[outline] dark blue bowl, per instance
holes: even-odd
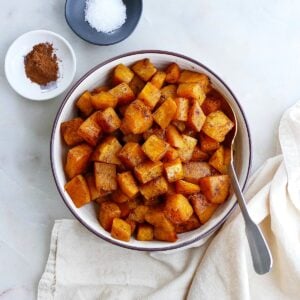
[[[142,11],[142,0],[122,0],[126,6],[126,11],[127,17],[125,23],[118,29],[110,33],[98,32],[89,25],[85,20],[85,16],[84,12],[85,8],[85,0],[66,0],[65,9],[65,17],[67,22],[70,27],[79,37],[88,42],[93,44],[100,45],[109,45],[114,44],[120,42],[125,39],[133,32],[137,25],[139,21]]]

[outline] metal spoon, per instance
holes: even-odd
[[[245,200],[239,184],[233,162],[233,150],[234,142],[238,129],[236,116],[232,108],[229,103],[224,101],[223,105],[225,110],[227,114],[235,124],[234,128],[228,136],[226,143],[231,146],[231,160],[228,169],[229,176],[231,177],[232,186],[235,193],[243,216],[245,221],[245,225],[246,233],[251,253],[253,265],[255,270],[257,274],[263,274],[267,273],[271,270],[273,262],[272,256],[270,250],[264,237],[258,225],[254,223],[249,214],[247,208]]]

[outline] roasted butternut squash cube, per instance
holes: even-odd
[[[213,112],[217,111],[221,109],[221,103],[222,103],[220,98],[210,98],[208,95],[207,97],[202,104],[201,107],[205,115],[208,115]]]
[[[75,118],[68,121],[63,122],[60,127],[62,136],[67,146],[68,145],[70,147],[74,146],[83,142],[85,140],[79,135],[78,134],[78,129],[81,125],[83,123],[83,119],[79,118]]]
[[[130,221],[127,217],[126,222],[130,225],[131,229],[131,234],[134,234],[135,230],[136,230],[137,224],[135,221],[131,220]]]
[[[181,194],[174,194],[166,196],[166,200],[164,212],[167,217],[171,222],[175,224],[179,224],[184,222],[188,220],[192,215],[193,213],[193,209],[188,200],[188,199]]]
[[[143,138],[141,134],[134,134],[130,133],[128,134],[123,136],[122,140],[124,141],[122,142],[128,143],[130,142],[137,143],[141,142]]]
[[[149,209],[149,206],[143,205],[138,205],[130,214],[128,218],[131,220],[133,220],[138,223],[144,223],[145,221],[145,216]]]
[[[140,224],[138,227],[137,231],[137,235],[136,236],[137,240],[144,241],[149,241],[153,240],[153,231],[154,231],[152,226],[148,224]]]
[[[205,99],[206,96],[204,91],[199,83],[182,83],[178,85],[177,91],[177,95],[180,97],[182,97],[191,99],[195,99],[200,102],[198,103],[201,105]]]
[[[183,165],[184,177],[186,181],[197,184],[200,178],[208,176],[210,176],[212,171],[210,165],[206,162],[188,162],[184,164]]]
[[[109,201],[105,201],[100,204],[99,213],[98,218],[101,225],[105,230],[110,232],[112,228],[113,221],[115,218],[119,218],[121,213],[119,206],[115,203]]]
[[[118,205],[121,211],[120,218],[124,218],[123,219],[128,217],[131,211],[129,206],[129,202],[121,202],[123,203],[118,203]]]
[[[176,234],[177,233],[182,233],[191,231],[196,229],[200,227],[201,225],[198,218],[194,213],[188,220],[180,224],[176,224],[175,227]]]
[[[160,98],[161,94],[160,90],[149,82],[147,82],[143,89],[141,91],[138,96],[138,99],[142,100],[146,105],[150,107],[151,110],[155,107],[158,102]]]
[[[143,137],[145,141],[146,140],[152,135],[155,135],[161,139],[163,140],[165,139],[166,131],[165,129],[157,128],[153,127],[147,130],[147,131],[143,133]]]
[[[173,84],[171,85],[167,85],[162,88],[161,89],[161,97],[159,103],[160,104],[161,104],[166,100],[169,98],[175,99],[177,96],[177,85]]]
[[[158,125],[163,129],[167,128],[170,123],[176,114],[177,108],[175,101],[170,98],[169,98],[161,104],[158,109],[154,112],[153,117],[153,118]]]
[[[194,100],[192,105],[189,110],[187,123],[189,127],[193,130],[199,133],[205,121],[206,117],[201,108],[197,100]]]
[[[200,188],[199,185],[182,180],[178,180],[175,184],[176,188],[176,192],[180,194],[192,194],[200,192]]]
[[[156,88],[161,89],[165,81],[166,75],[166,73],[162,71],[157,71],[150,81]]]
[[[183,178],[184,176],[182,164],[180,159],[178,157],[176,160],[164,163],[164,167],[166,175],[168,182],[174,182]]]
[[[112,132],[118,129],[121,125],[121,121],[113,108],[109,107],[99,114],[98,122],[104,132]]]
[[[201,132],[200,135],[200,147],[202,151],[210,153],[216,150],[220,147],[220,143],[214,139]]]
[[[184,143],[182,135],[180,134],[175,126],[171,125],[169,125],[166,130],[166,139],[168,143],[172,146],[176,148],[180,148],[184,147]]]
[[[138,75],[142,80],[147,81],[157,72],[157,70],[153,64],[152,64],[148,58],[136,62],[132,67],[133,72]]]
[[[145,219],[147,222],[155,227],[159,227],[167,231],[173,231],[175,230],[174,226],[171,222],[166,216],[162,210],[155,208],[150,208],[145,215]]]
[[[114,218],[113,221],[111,231],[111,236],[116,239],[128,242],[130,240],[131,234],[131,226],[125,221],[119,218]]]
[[[183,147],[178,149],[179,158],[180,158],[182,162],[186,162],[191,160],[193,153],[197,143],[197,139],[194,138],[187,135],[182,135],[183,139]]]
[[[208,136],[219,142],[223,142],[228,132],[234,127],[234,123],[221,111],[217,111],[213,112],[208,115],[202,128],[202,131]]]
[[[76,103],[76,107],[79,109],[83,116],[88,117],[94,110],[91,100],[91,93],[88,91],[86,91],[80,96]]]
[[[177,106],[177,110],[175,115],[174,118],[175,120],[182,121],[186,121],[188,120],[189,106],[189,100],[185,98],[180,97],[176,97],[178,98],[175,98],[175,102]]]
[[[127,202],[131,199],[119,189],[117,189],[117,190],[112,193],[111,192],[111,197],[112,201],[113,201],[119,204],[122,203]]]
[[[95,162],[94,165],[94,171],[95,183],[96,187],[100,192],[102,191],[111,192],[117,189],[117,182],[116,165],[99,162]]]
[[[109,90],[109,93],[116,97],[118,101],[118,104],[121,105],[129,103],[135,99],[135,95],[127,83],[124,82],[119,84],[113,88]]]
[[[151,161],[147,161],[140,164],[134,168],[134,172],[136,177],[140,182],[144,184],[156,178],[161,176],[163,172],[163,164],[161,161],[153,162]]]
[[[151,160],[154,162],[161,160],[167,151],[168,147],[168,145],[166,142],[155,135],[151,135],[142,146],[142,149],[143,151],[149,158]]]
[[[202,151],[197,145],[194,149],[193,154],[191,160],[192,161],[204,161],[208,160],[209,156],[206,152]]]
[[[184,132],[186,129],[186,122],[183,121],[173,120],[171,124],[175,126],[180,132]]]
[[[168,184],[164,177],[159,177],[155,179],[140,186],[140,191],[144,198],[149,199],[150,199],[163,194],[167,192],[168,190]]]
[[[222,146],[220,146],[220,148],[216,150],[209,160],[209,164],[221,173],[223,174],[227,174],[228,172],[228,167],[230,163],[231,154],[229,149]]]
[[[98,123],[99,112],[95,112],[81,124],[77,131],[78,135],[84,139],[87,143],[93,146],[95,146],[97,143],[100,137],[102,130],[99,124]]]
[[[174,148],[172,147],[168,147],[168,149],[164,157],[164,161],[172,161],[178,158],[179,156],[178,151]]]
[[[153,120],[153,119],[150,108],[144,104],[141,100],[134,100],[128,107],[125,112],[124,119],[124,125],[128,128],[130,132],[134,134],[138,134],[142,133],[146,131],[152,126]]]
[[[118,84],[124,82],[128,84],[130,83],[134,76],[134,74],[128,67],[123,64],[120,64],[115,67],[113,75],[113,82],[114,84]]]
[[[93,174],[91,173],[87,173],[85,176],[86,181],[89,189],[91,200],[92,201],[104,196],[108,193],[107,192],[101,191],[96,188],[95,182],[95,178]]]
[[[145,82],[137,76],[135,74],[134,76],[130,83],[129,82],[129,86],[136,96],[138,95],[145,85]]]
[[[157,240],[162,241],[173,242],[177,241],[177,237],[175,229],[175,227],[173,231],[168,231],[160,227],[154,227],[154,238]]]
[[[133,168],[140,164],[147,159],[139,144],[134,142],[127,142],[123,147],[119,153],[118,156],[121,161],[125,166],[129,168]]]
[[[193,208],[195,213],[198,217],[201,223],[203,224],[207,222],[211,217],[217,208],[218,208],[218,204],[215,204],[208,201],[207,200],[203,194],[199,193],[197,193],[189,196],[189,200]]]
[[[204,74],[192,71],[186,70],[185,70],[181,72],[178,82],[181,83],[199,83],[205,92],[208,92],[210,83],[208,76]]]
[[[91,95],[95,95],[101,93],[99,92],[105,91],[105,92],[109,90],[109,87],[107,86],[100,86],[95,88],[91,91]]]
[[[79,145],[74,147],[68,150],[67,157],[65,166],[65,170],[67,177],[71,179],[75,176],[85,172],[88,166],[89,161],[93,150],[92,147],[86,144],[81,144]]]
[[[117,174],[117,178],[119,186],[123,193],[129,197],[129,198],[133,198],[138,194],[139,190],[134,178],[131,172],[129,171],[127,172],[125,172]]]
[[[95,94],[92,96],[91,97],[91,101],[94,108],[98,110],[103,109],[109,108],[110,107],[114,108],[117,105],[118,101],[117,97],[106,91],[102,91],[97,94]]]
[[[169,64],[165,71],[166,73],[166,77],[165,81],[168,83],[173,84],[177,83],[180,76],[180,70],[179,66],[175,63],[170,63],[172,64]]]
[[[213,203],[220,204],[218,203],[223,203],[227,198],[229,194],[230,186],[230,177],[227,175],[214,175],[216,176],[212,176],[201,178],[199,181],[199,183],[201,191],[207,199],[208,200]]]
[[[90,202],[91,201],[89,189],[87,183],[85,179],[82,175],[77,175],[65,184],[65,189],[71,198],[75,206],[78,208]]]

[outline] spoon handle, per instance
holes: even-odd
[[[257,274],[263,274],[267,273],[271,270],[273,262],[272,256],[270,250],[260,229],[253,221],[250,216],[247,209],[246,203],[239,184],[233,164],[232,162],[229,166],[229,175],[230,175],[233,187],[235,193],[243,216],[245,221],[245,225],[246,233],[251,253],[253,265],[255,270]]]

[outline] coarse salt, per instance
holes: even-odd
[[[122,0],[86,0],[85,15],[85,21],[87,21],[91,27],[95,29],[99,32],[109,33],[121,27],[125,23],[126,19],[126,7]]]

